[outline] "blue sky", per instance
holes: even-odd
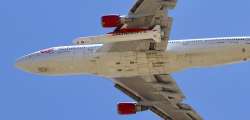
[[[54,46],[69,45],[74,38],[81,36],[95,35],[105,33],[110,31],[110,29],[102,29],[100,23],[100,16],[107,14],[114,13],[125,15],[135,0],[97,0],[72,0],[68,1],[60,0],[0,0],[0,33],[1,45],[0,49],[2,55],[0,65],[0,120],[73,120],[96,119],[136,120],[141,119],[147,120],[158,119],[158,117],[150,112],[145,112],[130,116],[120,116],[116,114],[116,104],[120,101],[133,101],[115,88],[110,80],[101,78],[94,76],[82,76],[50,77],[33,75],[17,70],[14,66],[15,60],[22,55],[41,49]],[[184,92],[187,98],[186,102],[190,104],[207,120],[237,120],[249,118],[250,96],[250,83],[249,79],[250,69],[250,62],[219,67],[196,69],[191,69],[172,74]],[[235,1],[225,0],[179,0],[177,8],[170,13],[174,18],[173,28],[171,34],[172,39],[230,36],[250,35],[250,0],[239,0]]]

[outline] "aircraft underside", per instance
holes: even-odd
[[[204,67],[220,65],[238,62],[242,61],[246,61],[250,56],[248,49],[240,47],[234,46],[236,47],[221,47],[209,49],[182,49],[186,52],[181,52],[181,50],[175,51],[143,51],[145,52],[139,51],[115,52],[99,52],[91,54],[80,54],[83,52],[76,51],[73,53],[66,53],[69,55],[63,55],[51,58],[45,61],[37,61],[33,61],[33,67],[35,64],[35,68],[38,74],[57,75],[62,75],[85,74],[94,74],[107,77],[124,77],[145,75],[152,74],[167,74],[171,73],[188,68],[199,67]]]
[[[76,75],[92,74],[109,78],[115,83],[115,87],[134,99],[137,103],[119,103],[117,107],[118,113],[123,115],[127,115],[146,110],[150,110],[166,120],[202,120],[198,113],[190,106],[182,102],[185,97],[170,74],[171,73],[189,68],[214,66],[240,62],[250,60],[250,37],[228,37],[205,39],[195,39],[170,41],[169,38],[173,20],[168,14],[168,10],[176,7],[177,0],[137,0],[127,16],[115,15],[106,15],[101,17],[101,23],[104,28],[115,28],[112,32],[102,35],[78,38],[73,41],[73,45],[49,48],[24,56],[17,60],[16,66],[25,71],[42,75]]]

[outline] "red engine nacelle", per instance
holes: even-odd
[[[144,111],[149,109],[149,107],[144,105],[142,105],[135,103],[119,103],[117,106],[118,113],[121,115],[125,115],[136,114],[136,112],[139,112]]]
[[[118,15],[105,15],[107,16],[102,16],[101,21],[102,21],[102,25],[104,28],[117,27],[123,24],[122,17]]]
[[[137,110],[136,105],[136,103],[119,103],[117,106],[118,113],[122,115],[136,114]]]

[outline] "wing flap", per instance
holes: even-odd
[[[152,107],[149,109],[152,111],[163,118],[167,120],[202,120],[202,119],[195,111],[192,107],[185,104],[182,105],[179,103],[180,105],[173,106],[173,104],[170,104],[166,102],[162,102],[157,104],[156,104]],[[180,107],[180,106],[184,106],[185,105],[185,109],[184,107]],[[187,108],[188,106],[188,110]]]
[[[116,83],[116,87],[129,96],[137,101],[137,102],[146,104],[150,109],[152,111],[163,118],[167,120],[202,120],[202,119],[195,111],[192,107],[186,104],[182,103],[182,102],[185,97],[181,91],[178,87],[176,83],[170,75],[153,75],[151,76],[141,76],[122,78],[115,78],[114,81]]]

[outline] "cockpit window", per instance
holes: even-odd
[[[40,53],[46,54],[51,53],[55,50],[53,48],[49,48],[47,49],[41,50]]]

